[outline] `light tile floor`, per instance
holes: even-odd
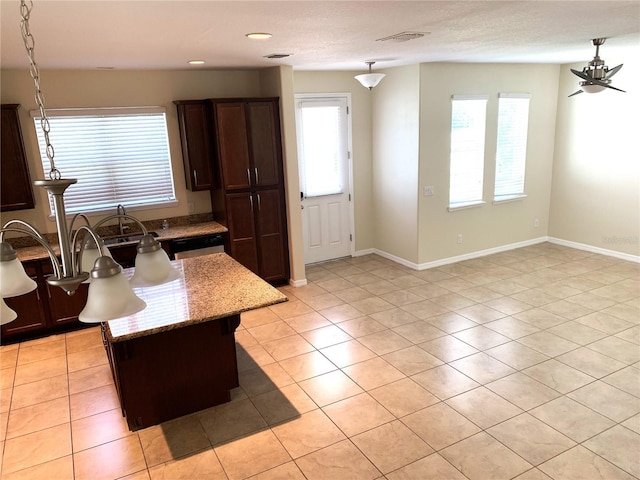
[[[291,301],[244,315],[237,334],[240,387],[233,392],[232,402],[137,432],[129,432],[123,419],[97,327],[1,348],[0,433],[2,479],[244,479],[430,479],[623,479],[640,477],[640,265],[550,244],[542,244],[418,272],[373,255],[309,266],[307,270],[309,286],[283,289]]]

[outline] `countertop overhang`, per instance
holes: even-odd
[[[115,343],[200,323],[228,317],[252,310],[287,301],[288,297],[224,253],[217,253],[198,257],[172,261],[172,265],[182,273],[179,279],[163,285],[134,289],[137,295],[147,303],[147,308],[137,314],[119,319],[106,322],[106,332],[110,341]],[[123,272],[129,276],[133,274],[133,269],[128,269]]]

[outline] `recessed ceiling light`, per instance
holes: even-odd
[[[249,33],[245,35],[248,38],[258,40],[263,40],[268,39],[272,37],[272,33],[260,32],[255,32],[253,33]]]
[[[191,60],[187,62],[191,65],[200,65],[205,64],[205,61],[203,60]]]

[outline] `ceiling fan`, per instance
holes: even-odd
[[[596,38],[591,41],[596,48],[596,52],[594,58],[580,71],[571,68],[571,72],[583,80],[579,82],[581,89],[568,96],[570,97],[584,92],[591,93],[596,93],[602,91],[606,88],[610,88],[622,92],[626,92],[611,85],[611,78],[622,68],[622,64],[610,69],[605,65],[604,61],[599,56],[599,47],[605,43],[606,38]]]

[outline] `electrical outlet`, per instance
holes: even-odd
[[[434,187],[432,186],[424,186],[423,189],[423,195],[426,196],[430,196],[434,195]]]
[[[457,237],[457,242],[458,244],[462,244],[463,242],[463,238],[462,234],[458,234]]]
[[[535,219],[534,220],[534,227],[537,228],[539,227],[539,219],[537,218]]]
[[[188,213],[190,213],[191,214],[195,212],[195,206],[194,202],[188,202]]]

